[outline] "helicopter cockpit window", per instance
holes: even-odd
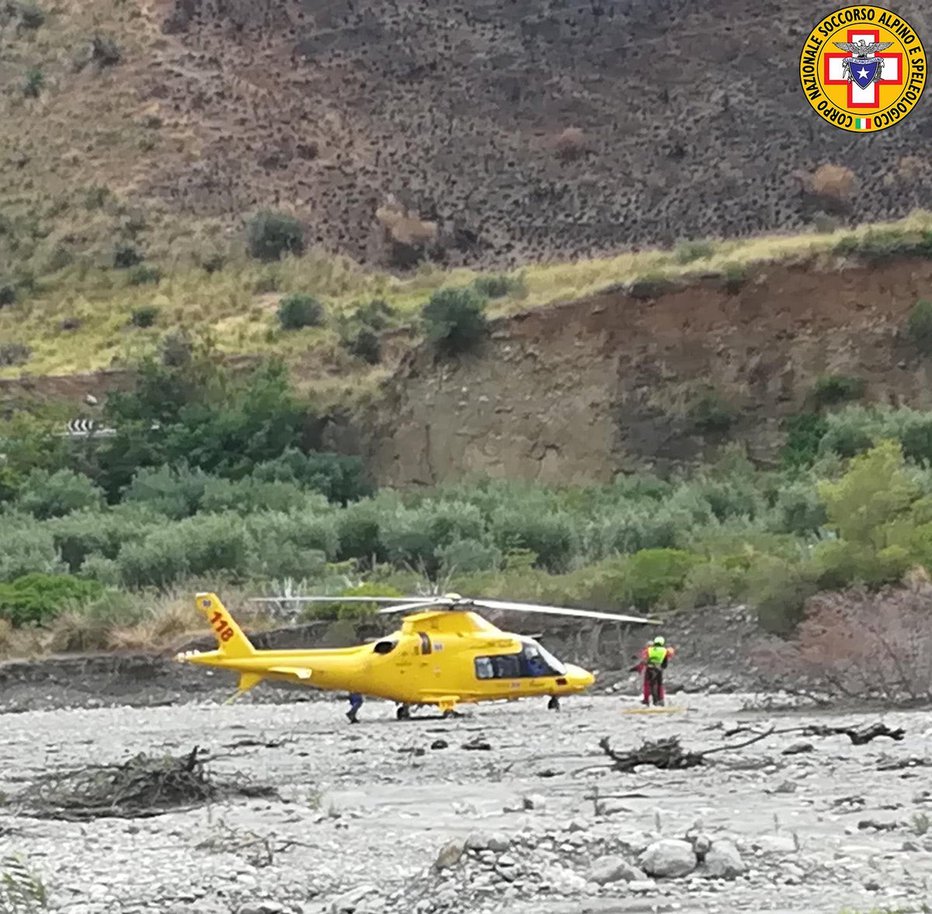
[[[396,646],[397,642],[390,640],[384,640],[376,643],[375,644],[373,649],[376,654],[389,654]]]
[[[533,677],[551,675],[566,675],[566,666],[537,642],[529,640],[525,644],[521,656],[524,675]]]

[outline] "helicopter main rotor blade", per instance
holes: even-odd
[[[404,612],[411,610],[424,610],[432,608],[450,608],[453,604],[449,599],[439,598],[435,598],[399,605],[389,606],[378,610],[376,614],[386,614]]]
[[[609,621],[648,624],[662,624],[661,620],[589,610],[577,609],[562,607],[491,600],[469,600],[472,605],[489,609],[498,610],[535,613],[551,615],[596,619]]]
[[[416,595],[404,597],[356,596],[307,596],[251,598],[249,602],[268,603],[283,603],[287,602],[310,603],[345,603],[349,602],[366,603],[406,604],[415,601],[422,601],[426,602],[429,598],[420,597]]]

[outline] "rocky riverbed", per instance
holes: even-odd
[[[922,711],[886,714],[884,723],[907,730],[903,741],[880,739],[858,747],[845,736],[801,738],[799,734],[776,734],[743,749],[711,755],[703,767],[682,771],[614,772],[598,744],[606,736],[615,748],[635,747],[648,738],[678,735],[688,748],[709,748],[726,743],[725,731],[741,723],[754,728],[868,723],[878,715],[745,712],[748,696],[680,695],[671,713],[643,715],[630,695],[584,697],[566,702],[558,714],[535,702],[481,706],[462,719],[396,722],[389,704],[366,703],[361,724],[348,726],[338,702],[216,704],[213,700],[168,707],[49,710],[0,715],[0,792],[0,853],[6,867],[28,872],[47,892],[49,909],[84,914],[170,912],[201,914],[411,914],[501,912],[505,914],[633,914],[641,912],[799,914],[882,911],[924,912],[932,902],[932,769],[912,762],[932,758],[932,716]],[[124,761],[139,752],[187,754],[199,745],[211,774],[276,788],[279,798],[226,800],[147,818],[101,818],[76,822],[34,818],[17,805],[17,795],[40,774],[81,765]]]

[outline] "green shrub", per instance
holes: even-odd
[[[924,355],[932,354],[932,300],[923,300],[918,301],[909,314],[907,325],[907,332],[909,337],[920,352]]]
[[[101,69],[117,66],[122,59],[122,52],[116,40],[111,36],[96,32],[91,39],[90,55],[93,62]]]
[[[321,452],[306,454],[294,448],[285,448],[277,458],[256,465],[253,474],[256,480],[293,482],[305,489],[325,496],[329,501],[345,505],[372,494],[372,486],[365,476],[365,468],[361,458]]]
[[[788,417],[784,423],[786,439],[781,451],[781,459],[785,467],[804,467],[812,465],[819,453],[821,443],[829,428],[828,420],[816,413],[804,413]]]
[[[116,269],[128,269],[139,266],[144,259],[142,254],[135,245],[127,242],[120,242],[114,247],[113,258],[113,264]]]
[[[15,304],[17,299],[16,285],[10,282],[0,281],[0,308]]]
[[[843,540],[830,540],[818,544],[813,550],[811,558],[816,582],[821,590],[840,590],[853,585],[863,585],[875,587],[900,581],[910,564],[908,551],[900,547],[879,552],[870,546]]]
[[[697,556],[680,550],[670,549],[651,549],[640,551],[628,559],[624,567],[624,599],[641,610],[648,610],[662,604],[671,602],[676,593],[682,586],[691,569],[700,561]]]
[[[39,519],[63,516],[82,509],[98,509],[102,507],[104,499],[102,491],[87,477],[66,469],[51,473],[41,470],[35,470],[26,477],[20,490],[16,502],[18,507]]]
[[[542,514],[532,510],[521,510],[517,508],[507,508],[498,513],[494,523],[495,545],[504,553],[520,550],[530,550],[535,556],[535,565],[554,573],[566,571],[577,551],[577,539],[573,525],[567,515],[555,514]]]
[[[18,27],[22,29],[31,30],[36,30],[42,27],[46,19],[46,14],[36,3],[31,0],[20,0],[15,5],[15,9],[18,19]]]
[[[352,506],[340,513],[337,519],[337,532],[339,540],[338,560],[356,559],[366,562],[380,562],[385,560],[386,554],[381,538],[381,523],[377,512],[371,504],[365,503]]]
[[[210,478],[207,474],[182,464],[178,467],[163,466],[139,470],[123,493],[124,502],[142,505],[176,520],[191,516],[199,510]]]
[[[708,259],[714,255],[715,251],[715,247],[712,242],[705,240],[685,241],[677,246],[674,251],[674,257],[677,262],[684,265],[700,260]]]
[[[743,585],[743,570],[719,561],[710,561],[695,565],[688,572],[683,580],[676,598],[677,605],[683,608],[698,608],[726,604],[739,594]]]
[[[884,526],[904,516],[921,494],[918,485],[905,466],[901,447],[898,442],[885,440],[866,453],[854,458],[844,476],[836,482],[826,481],[819,482],[818,491],[825,505],[829,521],[837,528],[840,536],[850,542],[882,548]]]
[[[673,280],[661,273],[657,272],[648,274],[633,281],[630,285],[628,291],[631,296],[640,301],[645,301],[658,298],[675,290],[676,284]]]
[[[872,229],[859,237],[852,235],[843,237],[835,246],[835,252],[842,256],[855,256],[869,263],[879,264],[901,257],[932,257],[932,231],[905,231],[901,229]]]
[[[501,551],[494,546],[478,539],[457,539],[436,549],[434,554],[439,562],[439,571],[441,575],[462,574],[496,570],[501,566],[503,559]]]
[[[372,366],[381,362],[381,343],[378,333],[369,328],[363,327],[341,338],[341,343],[350,355],[361,359]]]
[[[722,286],[726,293],[730,295],[736,295],[744,288],[748,281],[748,270],[746,266],[742,264],[730,264],[725,267],[722,276]]]
[[[280,260],[285,254],[300,255],[305,252],[304,228],[298,220],[287,214],[271,211],[261,211],[248,224],[246,233],[248,249],[251,256],[259,260],[267,262]]]
[[[10,581],[34,572],[38,572],[51,575],[61,573],[67,570],[58,552],[51,532],[31,519],[26,523],[23,518],[15,522],[10,515],[4,515],[0,520],[0,581]]]
[[[184,578],[190,572],[185,543],[173,527],[166,527],[153,532],[142,541],[128,544],[121,549],[116,561],[122,585],[134,589],[149,587],[165,588]]]
[[[759,624],[767,632],[784,637],[792,634],[804,617],[806,601],[817,592],[818,587],[814,580],[814,571],[808,567],[774,556],[761,556],[755,562],[748,574],[747,583],[750,601],[756,610]]]
[[[26,73],[22,85],[22,91],[23,95],[33,98],[38,98],[45,86],[45,79],[44,74],[41,68],[33,66]]]
[[[161,310],[156,306],[152,305],[135,308],[131,315],[130,321],[131,325],[141,329],[152,327],[155,323]]]
[[[254,542],[249,551],[246,570],[250,578],[275,581],[284,579],[307,580],[321,576],[326,568],[326,556],[321,550],[304,549],[292,542],[278,543],[268,540],[259,540]]]
[[[311,296],[296,292],[281,299],[277,313],[281,327],[286,330],[293,330],[322,325],[324,319],[324,309],[320,302]]]
[[[775,532],[792,534],[801,537],[808,537],[818,531],[827,521],[825,507],[814,485],[803,482],[791,482],[784,485],[778,493],[773,509],[773,518],[772,527]]]
[[[720,395],[713,391],[709,391],[700,396],[688,409],[687,415],[694,428],[701,433],[716,434],[727,432],[733,424],[736,417],[732,408]]]
[[[24,364],[29,361],[32,355],[32,348],[26,344],[18,342],[0,342],[0,367],[10,367]]]
[[[932,416],[919,418],[907,424],[902,432],[901,439],[904,455],[907,459],[920,463],[932,464]]]
[[[241,514],[250,514],[260,511],[273,511],[286,512],[301,505],[305,500],[303,491],[295,483],[279,481],[265,481],[248,477],[240,480],[209,479],[205,486],[200,509],[208,513],[235,512]]]
[[[99,597],[103,592],[103,587],[98,582],[81,579],[68,575],[52,575],[40,573],[32,573],[16,579],[9,583],[0,583],[0,618],[5,618],[15,626],[42,625],[52,620],[69,604],[80,604]]]
[[[519,293],[524,290],[524,281],[519,277],[513,277],[502,274],[497,275],[486,275],[477,277],[471,286],[479,296],[489,299],[496,299]]]
[[[130,285],[138,286],[151,284],[156,285],[161,281],[162,275],[161,271],[158,267],[147,264],[139,264],[130,269],[127,278]]]
[[[121,583],[121,578],[118,561],[95,553],[88,555],[81,565],[78,573],[80,577],[94,580],[107,587],[118,587]]]
[[[825,407],[832,406],[845,402],[862,399],[866,389],[866,382],[861,378],[842,375],[825,375],[817,379],[812,391],[812,397],[816,407]]]
[[[450,355],[465,352],[472,349],[485,337],[487,330],[485,311],[486,300],[470,288],[448,288],[436,291],[422,310],[422,319],[427,339],[441,352]]]
[[[833,453],[845,458],[852,458],[870,449],[875,442],[876,424],[872,419],[864,414],[849,409],[832,415],[828,421],[826,431],[820,443],[820,451],[824,453]]]

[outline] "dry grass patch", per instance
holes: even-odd
[[[64,374],[126,364],[147,349],[169,325],[180,325],[211,331],[220,350],[229,353],[275,353],[311,372],[311,378],[364,369],[334,361],[338,318],[361,304],[377,298],[385,300],[404,321],[414,321],[430,294],[443,286],[467,286],[481,274],[469,269],[445,270],[427,264],[405,277],[367,270],[347,259],[316,250],[267,265],[250,260],[241,249],[231,249],[222,269],[211,272],[196,263],[190,251],[174,253],[158,263],[163,275],[157,284],[132,285],[125,272],[72,265],[45,281],[21,303],[0,310],[0,338],[29,345],[33,354],[23,366],[0,368],[0,378],[24,374]],[[906,219],[861,227],[793,235],[775,235],[735,241],[703,241],[701,256],[684,256],[684,249],[629,252],[610,257],[526,266],[514,292],[489,302],[490,317],[587,296],[617,285],[631,286],[647,277],[659,282],[687,279],[702,273],[719,271],[723,276],[761,264],[823,255],[834,257],[840,241],[855,242],[873,233],[902,234],[932,231],[932,214],[919,211]],[[323,302],[331,318],[330,326],[281,333],[274,313],[281,296],[291,293],[308,293]],[[130,316],[139,308],[158,308],[158,320],[149,328],[133,327]],[[76,329],[61,330],[62,319],[78,318]]]

